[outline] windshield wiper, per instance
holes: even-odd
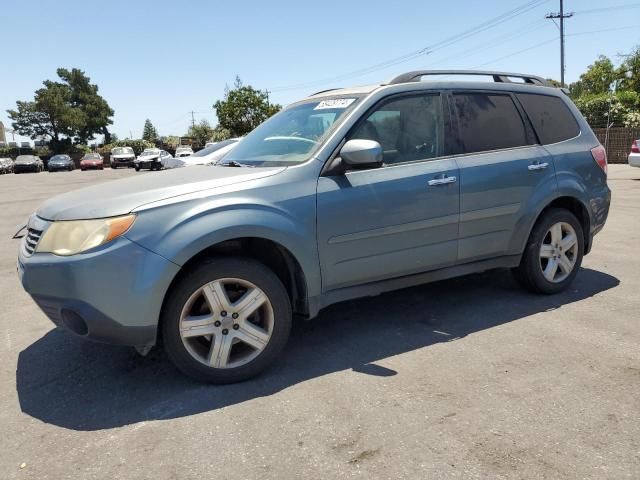
[[[254,167],[253,165],[245,164],[238,162],[234,160],[230,160],[230,161],[220,163],[216,163],[216,165],[231,167]]]

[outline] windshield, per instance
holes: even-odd
[[[92,153],[90,154],[86,154],[83,158],[83,159],[90,160],[96,160],[100,159],[100,155],[96,153]]]
[[[21,155],[16,158],[17,163],[19,161],[35,161],[35,159],[33,156],[29,155]]]
[[[114,148],[111,153],[114,155],[130,154],[134,153],[132,148],[130,147],[117,147],[119,148]]]
[[[161,154],[159,150],[150,149],[146,149],[142,152],[141,156],[157,155]]]
[[[55,155],[49,160],[52,161],[65,161],[69,159],[69,157],[65,155]]]
[[[231,144],[238,142],[238,139],[228,139],[230,140],[225,140],[205,148],[191,155],[193,157],[204,157],[209,155]]]
[[[235,162],[256,166],[288,166],[302,163],[309,159],[315,152],[332,130],[338,120],[354,107],[357,102],[357,98],[340,98],[320,99],[293,106],[282,111],[269,119],[253,131],[232,150],[225,158],[225,162]]]
[[[192,150],[192,148],[188,146],[180,146],[178,147],[177,147],[176,151],[179,151]]]

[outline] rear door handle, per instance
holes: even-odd
[[[431,180],[427,181],[429,186],[434,186],[448,184],[453,183],[457,181],[457,178],[454,176],[448,176],[446,177],[442,176],[444,177],[435,178]]]
[[[528,166],[528,170],[532,171],[546,169],[549,165],[549,164],[545,162],[546,163],[537,163],[531,164]]]

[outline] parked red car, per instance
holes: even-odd
[[[103,170],[104,166],[103,159],[102,155],[95,153],[88,153],[83,156],[80,161],[80,169],[83,171],[89,169],[98,169]]]

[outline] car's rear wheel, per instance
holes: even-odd
[[[134,167],[136,172],[139,172],[140,171],[140,167],[137,165]]]
[[[272,364],[286,344],[291,327],[292,318],[291,307],[287,291],[277,276],[263,264],[254,260],[242,258],[219,258],[208,260],[188,273],[178,282],[170,293],[162,313],[162,331],[165,350],[173,363],[184,373],[200,381],[223,384],[246,380],[260,373]]]
[[[531,233],[519,266],[514,271],[515,278],[527,289],[537,293],[553,294],[564,290],[574,279],[581,265],[584,249],[584,238],[582,226],[575,216],[570,211],[563,209],[552,209],[543,214],[534,227]]]

